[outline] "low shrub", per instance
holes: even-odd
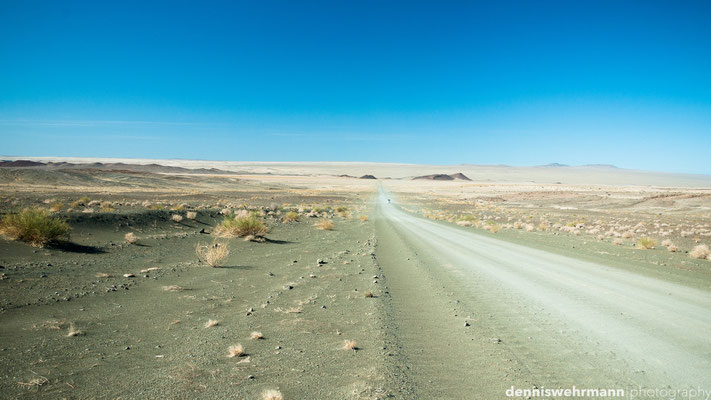
[[[708,246],[704,244],[703,244],[695,246],[689,253],[689,256],[696,259],[708,259],[711,255],[711,251],[710,251]]]
[[[334,227],[334,225],[332,221],[326,220],[322,220],[314,224],[318,229],[325,230],[332,230]]]
[[[236,217],[233,213],[229,213],[216,228],[215,231],[219,236],[228,237],[244,237],[249,236],[260,237],[265,236],[269,229],[255,213],[245,216]]]
[[[124,237],[126,242],[130,244],[136,244],[138,241],[138,237],[132,232],[128,232],[130,233],[126,233]]]
[[[647,236],[648,237],[643,237],[639,240],[638,244],[641,249],[650,249],[654,248],[657,244],[656,240],[652,238]]]
[[[300,215],[299,213],[292,211],[290,211],[286,213],[283,220],[285,221],[283,222],[295,222],[299,221]]]
[[[195,250],[196,254],[201,261],[213,267],[218,267],[225,258],[229,255],[230,251],[226,244],[220,243],[214,243],[210,245],[198,243]]]
[[[0,233],[1,233],[15,240],[23,241],[35,246],[41,247],[62,237],[68,237],[71,228],[66,222],[58,218],[51,216],[50,211],[37,208],[26,208],[19,213],[6,215],[0,222]]]

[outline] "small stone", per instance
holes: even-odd
[[[122,276],[126,278],[132,278],[136,276],[132,273],[127,273]]]

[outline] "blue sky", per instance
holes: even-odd
[[[0,12],[0,154],[18,156],[78,156],[287,161],[371,161],[452,164],[458,163],[532,165],[556,162],[570,164],[607,163],[629,168],[711,174],[711,2],[705,1],[436,1],[272,2],[20,1],[2,0]]]

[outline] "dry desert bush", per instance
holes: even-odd
[[[640,238],[640,239],[638,243],[640,248],[643,249],[652,249],[656,246],[657,242],[652,238],[647,236]]]
[[[250,337],[254,340],[259,340],[264,338],[263,334],[261,332],[255,331],[251,333]]]
[[[358,348],[356,342],[352,340],[345,340],[342,348],[345,350],[358,350]]]
[[[247,237],[245,236],[263,237],[268,231],[267,227],[255,213],[245,216],[236,216],[231,211],[216,228],[215,231],[219,236],[226,237]]]
[[[183,216],[178,214],[172,214],[171,217],[172,221],[173,221],[177,223],[181,222],[183,220]]]
[[[286,213],[283,220],[285,222],[295,222],[299,221],[300,216],[299,213],[292,211],[290,211]]]
[[[124,237],[126,242],[130,244],[136,244],[138,241],[138,237],[132,232],[128,232],[130,233],[126,233]]]
[[[696,259],[708,259],[711,255],[711,251],[710,251],[708,246],[704,244],[703,244],[695,246],[689,253],[689,256]]]
[[[108,201],[104,201],[99,204],[101,213],[102,212],[108,213],[116,211],[115,210],[114,206],[113,208],[113,203]],[[90,202],[90,204],[91,206],[91,203],[95,203],[94,202]]]
[[[82,331],[81,331],[78,329],[72,324],[70,324],[70,327],[68,332],[67,337],[74,337],[82,335]]]
[[[34,246],[41,247],[62,237],[68,237],[70,231],[70,227],[65,221],[51,216],[50,211],[37,208],[26,208],[19,213],[6,215],[0,222],[0,233],[13,239],[26,242]]]
[[[326,220],[322,220],[314,224],[318,229],[325,230],[332,230],[334,227],[334,225],[332,221]]]
[[[186,214],[186,218],[191,220],[195,220],[197,216],[197,213],[194,211],[188,211]]]
[[[16,383],[22,387],[29,389],[39,387],[44,385],[45,384],[49,383],[49,379],[45,377],[41,376],[32,379],[27,382],[23,382],[19,381]]]
[[[168,286],[164,286],[161,288],[165,291],[176,291],[189,290],[177,285],[170,285]]]
[[[232,358],[237,357],[239,357],[245,355],[244,347],[240,344],[235,344],[237,345],[231,346],[229,347],[228,352],[228,357]]]
[[[230,251],[225,243],[216,243],[216,242],[210,245],[198,243],[195,250],[196,254],[201,261],[204,262],[213,267],[218,267],[225,258],[229,255]]]
[[[277,390],[265,390],[262,394],[262,396],[263,400],[283,400],[283,396],[281,392]]]

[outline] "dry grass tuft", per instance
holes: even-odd
[[[41,247],[62,237],[69,237],[70,227],[65,221],[51,216],[50,211],[37,208],[27,208],[16,214],[7,214],[0,222],[0,233],[13,239],[23,241],[37,247]]]
[[[49,383],[49,382],[48,378],[41,376],[34,378],[27,382],[17,382],[17,384],[25,388],[29,389],[42,386],[45,384]]]
[[[195,250],[196,254],[201,261],[204,262],[213,267],[218,267],[225,258],[229,255],[230,251],[225,243],[214,243],[210,245],[198,243]]]
[[[262,396],[263,400],[283,400],[283,396],[281,392],[277,390],[265,390],[262,394]]]
[[[112,276],[110,275],[111,274],[98,272],[94,275],[98,278],[109,278]]]
[[[188,211],[186,214],[186,218],[191,220],[195,220],[197,216],[197,213],[193,211]]]
[[[638,243],[640,248],[643,249],[653,249],[657,244],[656,240],[650,237],[646,236],[646,237],[641,237]]]
[[[223,237],[244,237],[248,236],[261,237],[265,235],[268,231],[267,227],[255,213],[245,216],[235,216],[231,211],[215,229],[216,234]]]
[[[251,333],[250,337],[254,340],[259,340],[264,338],[263,334],[261,332],[255,331]]]
[[[106,213],[110,213],[115,211],[115,209],[110,201],[103,201],[105,202],[100,202],[100,204],[98,204],[100,207],[100,211]],[[88,204],[91,205],[91,204],[92,203]]]
[[[334,225],[332,221],[326,220],[322,220],[314,224],[318,229],[325,230],[332,230],[334,227]]]
[[[359,215],[358,218],[360,221],[365,222],[369,220],[369,217],[366,215]]]
[[[286,213],[283,220],[285,222],[298,222],[300,218],[300,214],[296,212],[292,211],[290,211]]]
[[[124,235],[124,237],[126,242],[130,244],[135,244],[137,243],[139,239],[138,238],[133,232],[130,232]]]
[[[708,246],[704,244],[703,244],[695,246],[689,253],[689,256],[696,259],[708,259],[711,255],[711,251],[710,251]]]
[[[177,223],[181,222],[183,220],[183,216],[178,214],[172,214],[171,217],[172,221],[173,221]]]
[[[347,350],[351,350],[355,351],[359,349],[358,348],[356,342],[352,340],[345,340],[342,349]]]
[[[56,202],[58,203],[53,203],[50,207],[50,211],[53,212],[57,212],[61,211],[64,207],[64,204],[60,202]]]
[[[162,286],[162,289],[165,291],[177,291],[190,290],[177,285],[170,285],[168,286]]]
[[[624,244],[624,240],[620,239],[621,238],[617,238],[613,240],[613,244],[616,245],[622,245]]]
[[[228,350],[228,357],[232,358],[237,357],[239,357],[245,355],[244,347],[240,344],[230,346]]]
[[[67,337],[74,337],[79,336],[83,334],[83,332],[78,329],[72,324],[70,324],[70,327],[68,332]]]
[[[219,323],[219,321],[210,319],[205,323],[204,327],[207,328],[213,327],[218,325]]]

